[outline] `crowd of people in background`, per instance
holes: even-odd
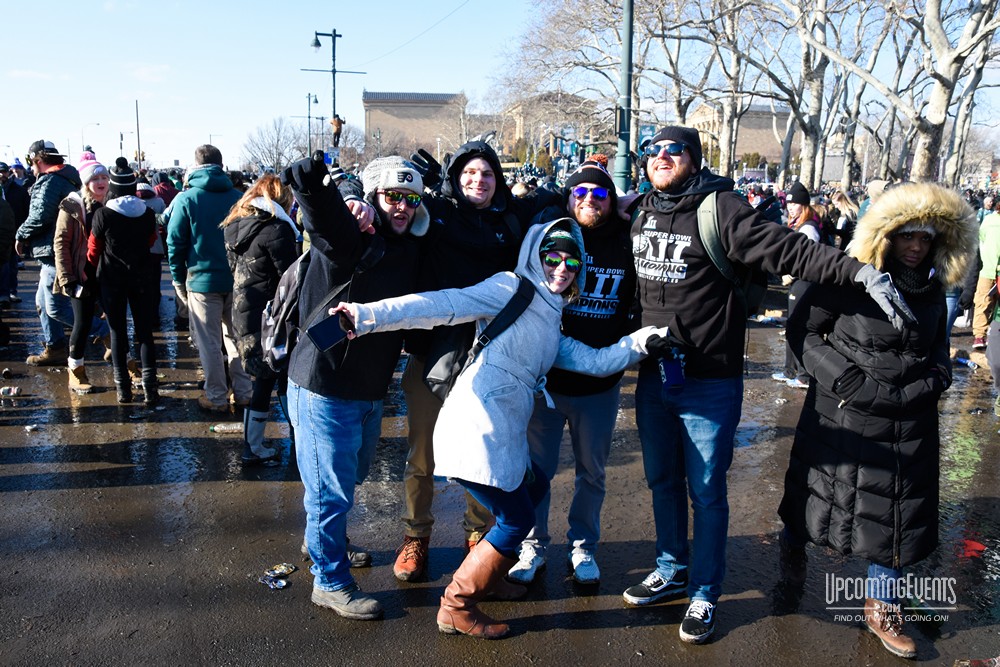
[[[748,307],[741,287],[712,254],[698,220],[708,209],[729,262],[767,274],[788,288],[787,360],[772,378],[808,392],[786,482],[781,557],[799,562],[806,541],[870,559],[869,577],[897,576],[936,547],[937,400],[951,382],[950,330],[962,312],[970,314],[973,350],[984,350],[1000,390],[1000,318],[996,318],[1000,236],[1000,198],[989,192],[874,181],[847,191],[831,184],[814,193],[798,181],[779,191],[772,184],[724,179],[703,166],[699,136],[693,128],[666,126],[640,152],[641,185],[628,193],[617,188],[604,155],[589,155],[559,183],[533,166],[504,175],[496,150],[486,141],[469,141],[439,164],[428,155],[380,157],[350,174],[313,156],[278,172],[226,171],[218,148],[199,145],[189,170],[149,170],[119,158],[108,167],[86,150],[72,166],[50,141],[35,141],[22,162],[0,163],[0,308],[20,302],[19,272],[30,259],[39,265],[35,301],[43,341],[27,366],[66,366],[69,391],[83,395],[95,389],[84,360],[92,342],[111,363],[117,403],[159,402],[155,332],[160,325],[161,276],[168,269],[174,291],[176,331],[188,331],[205,378],[197,406],[209,413],[243,412],[244,465],[280,465],[282,452],[263,438],[274,391],[288,421],[305,495],[304,553],[312,560],[313,602],[349,619],[382,618],[381,604],[360,590],[349,570],[372,562],[345,534],[356,485],[364,481],[381,426],[382,404],[401,353],[408,357],[401,384],[407,405],[408,445],[403,482],[402,538],[392,572],[403,583],[426,578],[433,524],[434,475],[455,477],[466,490],[464,561],[440,600],[439,631],[496,639],[509,631],[476,607],[488,595],[510,600],[523,596],[548,559],[549,480],[555,475],[564,428],[570,432],[575,469],[568,535],[568,566],[582,586],[600,584],[597,560],[605,478],[625,365],[639,362],[635,412],[655,521],[655,566],[622,596],[633,607],[686,596],[690,602],[678,634],[694,645],[710,639],[723,586],[729,507],[725,482],[742,405]],[[902,522],[887,512],[875,529],[840,516],[837,533],[820,518],[834,503],[817,482],[808,438],[840,429],[856,439],[871,418],[921,433],[902,454],[891,439],[863,436],[882,449],[886,471],[895,455],[923,460],[920,497],[888,497],[887,505],[906,508]],[[526,279],[534,298],[499,342],[472,356],[448,396],[434,392],[432,374],[445,357],[468,350]],[[282,368],[271,363],[265,330],[272,302],[287,271],[298,271],[298,337]],[[889,651],[911,659],[916,653],[891,595],[869,598],[865,622]],[[339,317],[345,336],[325,349],[303,332],[328,317]],[[859,499],[869,492],[855,477],[844,482]],[[682,369],[679,384],[664,380],[671,361]],[[902,552],[891,545],[900,535],[917,536]],[[873,348],[853,343],[868,336],[882,341]],[[0,319],[0,346],[9,344],[9,332]],[[688,545],[688,511],[693,508],[693,543]]]

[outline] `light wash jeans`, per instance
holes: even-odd
[[[537,400],[527,433],[531,457],[548,479],[552,480],[557,470],[564,428],[568,423],[575,464],[575,478],[574,493],[568,516],[569,528],[567,538],[573,549],[594,554],[600,537],[600,517],[605,495],[605,471],[619,407],[620,383],[603,392],[582,397],[551,393],[555,408],[549,408],[543,399]],[[551,542],[548,525],[551,496],[547,493],[536,508],[535,525],[524,542],[534,547],[535,552],[541,555]]]
[[[688,569],[688,596],[715,604],[720,596],[725,567],[729,512],[726,475],[733,458],[734,438],[741,415],[744,378],[702,379],[687,378],[682,392],[676,396],[664,392],[657,368],[644,366],[640,371],[635,394],[637,427],[642,447],[645,475],[651,491],[656,532],[657,572],[666,579],[683,570]],[[693,558],[688,549],[688,494],[693,508]]]
[[[339,399],[316,394],[289,381],[287,397],[289,419],[295,433],[296,457],[304,491],[304,506],[306,513],[306,539],[313,564],[310,569],[314,577],[314,588],[327,591],[337,591],[353,583],[347,551],[346,523],[348,513],[354,502],[354,488],[367,473],[373,451],[380,435],[382,402]]]
[[[215,403],[228,403],[228,389],[225,366],[227,362],[234,396],[237,400],[249,402],[252,396],[252,382],[244,370],[232,334],[232,293],[208,293],[188,292],[188,303],[190,318],[190,329],[198,350],[200,362],[205,376],[205,395]],[[228,360],[224,359],[222,351],[224,345]]]
[[[67,342],[66,328],[72,329],[74,321],[72,305],[69,297],[52,292],[56,276],[56,268],[46,260],[39,260],[39,282],[34,302],[39,313],[41,330],[47,346],[65,346]],[[92,337],[102,337],[108,335],[110,330],[106,320],[94,316],[89,334]]]

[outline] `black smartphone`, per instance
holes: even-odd
[[[309,327],[306,332],[318,349],[325,352],[345,339],[349,330],[353,328],[348,318],[341,313],[337,316],[330,316]]]

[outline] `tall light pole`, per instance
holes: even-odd
[[[85,128],[92,126],[98,126],[100,125],[99,121],[85,124],[81,128],[81,150],[86,150],[86,144],[84,134]]]
[[[329,37],[331,40],[331,66],[330,70],[304,69],[300,71],[327,72],[331,73],[332,83],[331,105],[332,111],[331,119],[337,116],[336,105],[336,76],[338,72],[336,68],[336,39],[343,36],[334,29],[329,33],[319,32],[314,32],[314,38],[310,45],[314,50],[319,50],[322,45],[319,39],[321,37]],[[366,72],[352,71],[340,71],[340,73],[359,74],[366,74]]]
[[[616,115],[616,131],[618,140],[613,179],[617,187],[624,191],[628,190],[630,183],[630,160],[629,156],[630,144],[631,96],[633,35],[633,0],[624,0],[621,33],[622,54],[621,69]]]
[[[318,100],[315,94],[311,93],[307,93],[307,141],[308,151],[307,155],[311,157],[312,153],[311,134],[311,108],[312,104],[318,104]]]

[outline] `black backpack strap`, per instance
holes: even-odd
[[[301,321],[300,329],[305,330],[315,321],[317,317],[329,307],[329,302],[345,289],[351,285],[354,277],[370,269],[383,257],[386,248],[384,239],[377,234],[371,237],[371,242],[359,260],[351,276],[348,280],[333,287],[312,311],[306,319]]]
[[[531,282],[518,274],[519,285],[516,292],[504,307],[475,340],[469,354],[467,365],[495,338],[517,320],[520,315],[524,312],[534,297],[535,289]]]

